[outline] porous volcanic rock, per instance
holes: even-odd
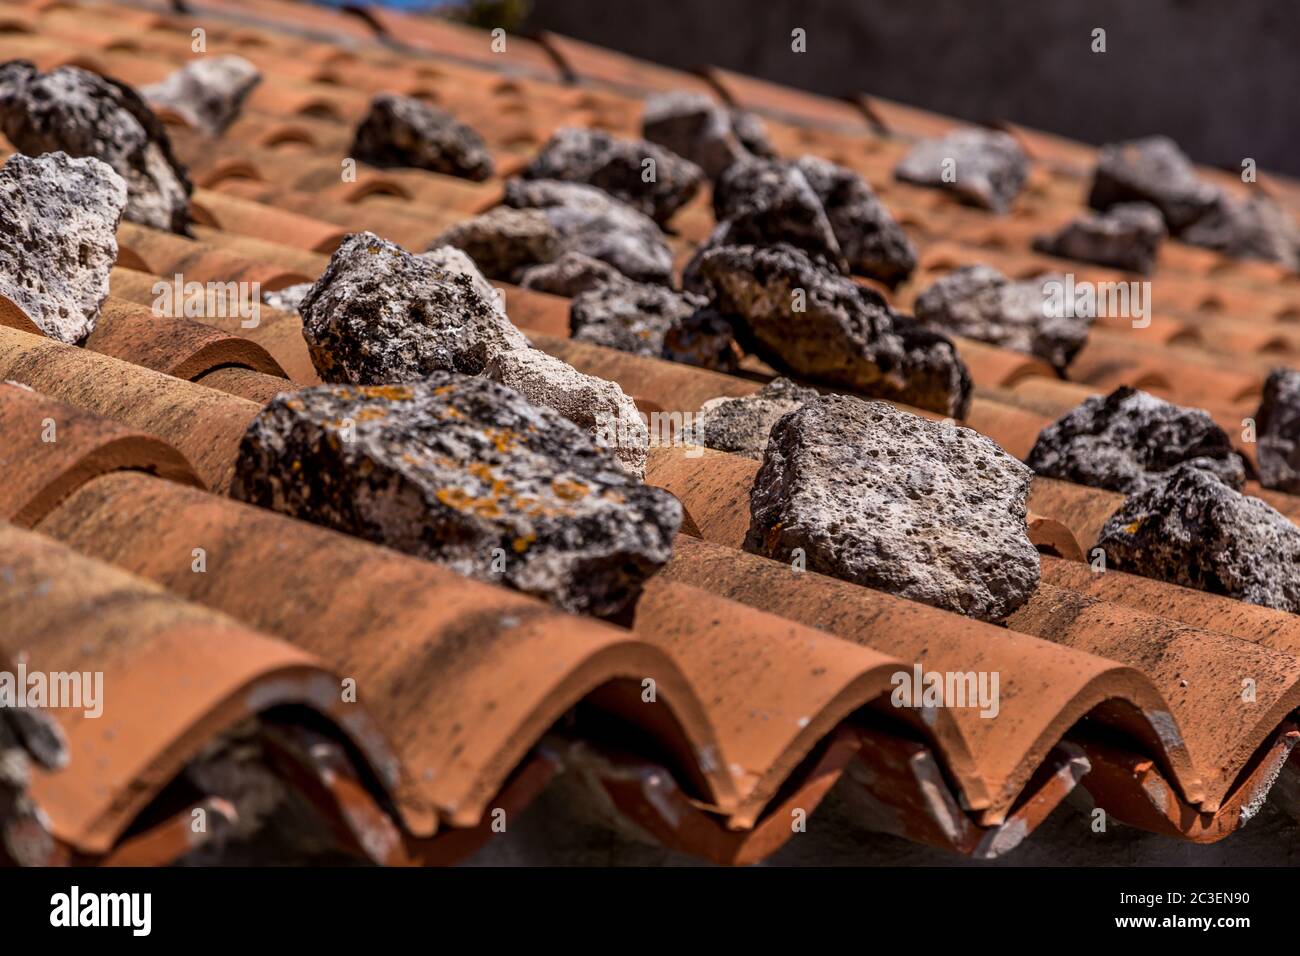
[[[1098,540],[1110,567],[1288,612],[1300,613],[1300,528],[1262,500],[1239,493],[1199,468],[1184,464],[1137,495],[1132,495],[1107,521]]]
[[[515,283],[527,268],[555,260],[563,251],[562,240],[545,212],[537,209],[515,209],[502,206],[452,226],[433,241],[431,249],[451,245],[466,252],[486,277]]]
[[[1104,210],[1117,204],[1138,201],[1148,202],[1160,210],[1171,233],[1175,235],[1210,211],[1218,201],[1218,190],[1198,177],[1193,165],[1172,139],[1164,136],[1151,136],[1140,139],[1104,145],[1099,152],[1087,203],[1095,209]]]
[[[578,252],[566,252],[553,262],[530,267],[519,278],[522,287],[569,298],[573,298],[585,292],[605,286],[623,284],[629,281],[624,275],[608,263]]]
[[[1243,462],[1220,427],[1203,410],[1178,406],[1124,385],[1106,396],[1093,396],[1041,432],[1026,461],[1037,474],[1134,495],[1164,481],[1171,470],[1187,463],[1203,470],[1232,489],[1241,490],[1245,479]]]
[[[706,308],[705,300],[688,293],[678,293],[661,286],[627,282],[622,284],[601,286],[575,297],[570,305],[570,330],[573,338],[635,354],[681,362],[724,372],[734,371],[740,355],[731,325],[722,316]]]
[[[238,116],[247,97],[261,81],[261,74],[252,63],[240,56],[227,54],[193,60],[161,81],[142,88],[139,93],[152,107],[169,109],[181,117],[192,126],[211,136],[220,136]]]
[[[252,422],[241,444],[232,494],[237,498],[438,562],[477,579],[507,584],[572,611],[600,615],[616,613],[636,597],[644,580],[670,559],[672,539],[682,520],[681,506],[670,493],[637,482],[622,471],[614,457],[558,412],[533,404],[517,391],[487,379],[437,371],[421,382],[393,386],[318,386],[276,396]]]
[[[466,276],[480,295],[491,302],[504,315],[504,297],[497,288],[491,285],[468,254],[463,250],[451,245],[445,245],[432,248],[419,254],[420,258],[433,263],[443,269]]]
[[[1086,214],[1072,221],[1053,234],[1034,238],[1033,249],[1047,254],[1147,274],[1151,272],[1161,243],[1166,236],[1164,221],[1158,209],[1147,202],[1116,203],[1103,213]]]
[[[933,422],[883,404],[840,394],[810,399],[775,423],[750,498],[752,520],[744,547],[787,563],[803,557],[806,568],[983,620],[1001,620],[1025,602],[1039,583],[1039,556],[1026,530],[1027,502],[1032,473],[988,438],[960,426]]]
[[[62,152],[51,152],[34,158],[14,153],[0,170],[0,292],[23,310],[29,319],[48,336],[71,345],[81,342],[93,331],[100,309],[109,292],[109,278],[118,254],[116,231],[127,202],[127,185],[108,165],[94,158],[74,159]]]
[[[705,253],[700,263],[700,279],[712,291],[714,308],[737,322],[742,347],[754,351],[770,364],[811,382],[848,388],[873,397],[895,400],[958,418],[964,417],[971,395],[971,377],[951,341],[906,317],[892,313],[878,295],[843,277],[820,268],[801,251],[788,246],[762,247],[723,247]]]
[[[1253,196],[1243,201],[1220,195],[1219,201],[1204,215],[1179,235],[1183,241],[1235,257],[1274,262],[1294,271],[1300,268],[1300,235],[1290,214],[1277,203],[1265,196]]]
[[[1265,384],[1261,404],[1256,414],[1257,444],[1256,456],[1261,484],[1265,487],[1293,494],[1300,493],[1300,372],[1286,368],[1277,368],[1272,371]]]
[[[917,265],[916,251],[910,240],[862,176],[848,169],[811,155],[800,158],[796,164],[820,199],[840,249],[851,269],[894,287],[906,279]]]
[[[583,429],[598,446],[611,450],[617,457],[624,471],[644,481],[649,441],[648,429],[634,402],[617,383],[580,372],[562,360],[536,349],[520,349],[496,354],[483,371],[486,377],[515,389],[535,404],[553,409]]]
[[[191,185],[184,169],[174,157],[164,126],[131,87],[76,67],[64,66],[41,75],[29,61],[11,61],[0,67],[0,129],[18,151],[31,156],[60,150],[74,157],[94,157],[109,165],[126,182],[129,194],[124,218],[147,226],[188,235]]]
[[[479,134],[444,110],[417,99],[384,91],[374,96],[367,113],[357,128],[349,155],[372,165],[384,167],[414,167],[477,181],[487,180],[493,173],[494,165],[485,143]]]
[[[720,397],[703,402],[699,412],[703,433],[703,443],[708,447],[761,461],[773,426],[783,415],[794,411],[819,394],[816,390],[800,386],[785,378],[776,378],[751,395],[740,397]]]
[[[968,128],[956,130],[940,138],[921,141],[896,166],[894,174],[898,180],[950,191],[963,202],[1001,213],[1006,212],[1021,189],[1028,175],[1028,158],[1012,135],[1000,131]]]
[[[774,155],[761,121],[752,114],[727,109],[706,94],[690,91],[671,91],[650,96],[645,102],[641,131],[645,139],[663,146],[672,152],[698,165],[711,180],[715,181],[731,164],[755,155],[768,156]]]
[[[721,176],[714,189],[713,202],[718,226],[706,242],[709,249],[729,245],[767,246],[784,243],[803,250],[842,271],[848,271],[842,251],[820,198],[800,167],[780,160],[749,159],[733,165]]]
[[[466,275],[445,269],[369,232],[348,235],[330,260],[328,268],[300,303],[304,336],[318,374],[326,383],[387,384],[415,381],[440,368],[478,375],[497,351],[529,347],[528,341]]]
[[[673,274],[673,256],[663,232],[654,221],[627,204],[592,186],[553,180],[529,180],[513,179],[506,184],[504,203],[510,207],[541,209],[558,235],[564,252],[577,252],[608,263],[624,275],[636,281],[669,284]]]
[[[1063,276],[1043,276],[1032,280],[1012,281],[991,267],[976,265],[954,270],[933,283],[914,302],[915,319],[923,325],[949,335],[965,337],[1042,358],[1059,370],[1064,370],[1086,342],[1093,318],[1052,314],[1043,285],[1050,280],[1064,282]]]
[[[704,179],[704,173],[697,165],[655,144],[642,140],[618,138],[600,130],[566,127],[556,131],[520,175],[529,179],[548,179],[584,183],[601,189],[662,224],[694,196]]]

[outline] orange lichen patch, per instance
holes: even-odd
[[[521,554],[525,552],[528,548],[536,539],[536,535],[530,532],[524,535],[516,537],[512,542],[512,547],[515,552]]]
[[[484,429],[484,433],[492,443],[498,452],[504,454],[512,450],[519,440],[518,434],[508,429],[489,428]]]
[[[403,385],[375,385],[360,387],[360,393],[367,397],[379,398],[394,401],[401,401],[410,400],[414,395],[414,391],[411,387]]]
[[[551,483],[551,489],[557,496],[567,501],[575,501],[587,496],[590,492],[590,487],[583,482],[560,478],[556,478]]]

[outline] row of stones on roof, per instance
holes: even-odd
[[[325,385],[280,395],[254,420],[241,445],[233,492],[242,499],[437,561],[470,576],[511,586],[570,610],[599,615],[615,614],[634,600],[645,578],[667,562],[683,513],[672,495],[642,484],[649,434],[633,403],[616,384],[582,374],[561,361],[529,347],[467,255],[449,246],[416,256],[370,233],[348,236],[300,303],[306,341]]]
[[[1238,199],[1200,178],[1190,160],[1171,139],[1159,135],[1105,146],[1099,152],[1087,203],[1098,211],[1137,201],[1149,203],[1158,209],[1170,234],[1188,242],[1230,255],[1276,262],[1292,269],[1300,268],[1300,233],[1286,211],[1264,195]]]
[[[1106,396],[1091,398],[1042,431],[1026,462],[1037,474],[1125,493],[1125,502],[1106,522],[1097,542],[1111,567],[1292,612],[1300,611],[1300,529],[1262,500],[1243,494],[1246,466],[1226,435],[1203,410],[1177,406],[1126,386]]]
[[[1028,177],[1028,157],[1015,138],[1005,132],[976,128],[956,129],[939,138],[923,140],[915,145],[895,167],[894,176],[901,181],[948,191],[961,202],[1000,213],[1006,213]]]

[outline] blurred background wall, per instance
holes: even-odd
[[[838,95],[863,91],[972,120],[1003,118],[1095,143],[1159,131],[1173,136],[1199,162],[1239,169],[1243,157],[1254,157],[1260,166],[1300,175],[1300,4],[1291,0],[591,0],[533,0],[524,28],[552,30],[684,69],[710,63],[809,90]],[[791,53],[790,36],[796,26],[807,31],[807,53]],[[1107,53],[1091,53],[1092,30],[1105,28]]]

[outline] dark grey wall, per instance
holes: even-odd
[[[1004,118],[1096,143],[1153,132],[1171,134],[1200,162],[1236,168],[1249,155],[1263,167],[1300,174],[1300,54],[1300,3],[1288,0],[828,0],[536,0],[529,27],[549,29],[683,69],[709,63],[831,95],[865,91],[973,120]],[[797,26],[807,30],[808,53],[791,53],[790,31]],[[1096,26],[1107,30],[1107,53],[1091,53],[1091,32]]]

